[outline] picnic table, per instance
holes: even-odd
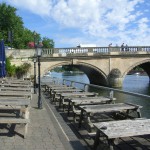
[[[22,84],[31,85],[32,82],[31,81],[17,80],[7,80],[3,83],[8,84]]]
[[[48,83],[46,84],[45,85],[45,92],[47,91],[51,91],[49,90],[53,87],[67,87],[67,85],[59,84],[52,83]]]
[[[60,97],[60,94],[65,93],[77,92],[81,92],[84,90],[73,88],[62,88],[64,89],[60,88],[62,89],[56,89],[58,88],[54,89],[56,88],[53,89],[52,87],[52,95],[51,93],[52,97],[52,100],[53,102],[57,100],[55,99]]]
[[[26,87],[24,88],[30,87],[33,85],[23,84],[15,84],[3,83],[5,84],[0,84],[0,87],[19,87],[23,88]]]
[[[83,115],[86,114],[87,114],[88,117],[87,117],[90,122],[90,116],[91,114],[100,113],[98,114],[107,113],[120,113],[120,112],[124,113],[125,116],[128,116],[131,111],[133,112],[133,111],[137,113],[137,117],[139,118],[141,117],[140,108],[142,108],[142,106],[129,103],[114,103],[116,104],[111,104],[95,105],[83,105],[78,107],[82,110],[81,111],[79,123],[79,127],[81,127],[81,124],[83,119]]]
[[[15,92],[11,91],[0,91],[0,95],[1,97],[4,96],[11,97],[9,96],[14,97],[14,96],[17,97],[26,97],[32,99],[32,95],[31,92],[25,91],[26,92],[22,91]]]
[[[103,104],[114,102],[112,101],[117,100],[115,98],[112,100],[111,98],[102,96],[99,96],[95,97],[88,97],[74,98],[68,99],[68,116],[71,108],[72,106],[73,110],[73,113],[76,114],[76,113],[78,114],[82,111],[78,109],[76,111],[75,107],[78,107],[80,105],[86,105],[84,104],[88,105],[92,105]]]
[[[0,87],[0,91],[30,91],[31,93],[31,88],[25,88],[15,87],[17,88],[13,87]]]
[[[73,97],[86,97],[91,96],[92,97],[97,95],[97,93],[91,92],[72,92],[68,93],[60,93],[59,106],[60,108],[61,106],[61,104],[66,105],[65,100],[67,100]]]
[[[11,124],[11,125],[10,129],[13,125],[20,124],[25,124],[24,138],[26,138],[28,124],[29,122],[29,116],[30,100],[28,99],[17,98],[11,99],[10,97],[4,98],[5,99],[1,98],[0,101],[0,124]],[[17,114],[15,115],[17,116],[12,116],[12,112],[10,112],[10,110],[14,112],[15,113]],[[16,111],[17,110],[20,112],[18,113],[16,113]],[[1,112],[5,110],[5,113]],[[15,132],[14,130],[13,132]]]
[[[128,137],[144,135],[150,134],[150,119],[138,119],[136,120],[124,120],[116,121],[100,122],[92,124],[94,125],[94,126],[97,130],[94,143],[94,150],[96,150],[97,147],[99,143],[99,140],[100,136],[105,137],[108,143],[108,147],[109,145],[110,150],[113,150],[116,142],[114,141],[117,140],[119,138]]]
[[[54,92],[55,94],[55,90],[64,90],[75,89],[75,88],[71,86],[67,87],[69,86],[52,86],[54,87],[49,87],[49,92],[51,97],[53,94]]]

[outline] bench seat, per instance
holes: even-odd
[[[29,119],[19,118],[5,117],[0,117],[0,124],[25,124],[24,138],[26,138],[27,131],[28,125],[28,123],[31,121]]]

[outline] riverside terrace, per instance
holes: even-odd
[[[57,107],[57,105],[51,104],[50,101],[49,93],[45,92],[45,88],[42,88],[43,92],[42,93],[43,109],[37,109],[37,104],[38,94],[32,94],[32,100],[27,99],[30,101],[29,117],[30,121],[28,124],[28,131],[26,135],[26,139],[22,138],[21,134],[22,129],[22,125],[17,125],[15,132],[10,132],[14,134],[10,134],[8,131],[8,126],[1,126],[0,131],[0,150],[34,150],[32,149],[41,150],[88,150],[92,149],[94,142],[93,138],[95,135],[95,133],[89,134],[88,133],[85,126],[82,125],[80,129],[78,127],[78,123],[73,122],[72,111],[70,111],[70,115],[68,116],[66,111],[62,111],[62,109]],[[123,150],[129,150],[133,149],[142,150],[149,150],[150,140],[149,134],[148,136],[140,136],[128,138],[119,138],[117,143],[114,148],[118,150],[122,149]],[[17,100],[15,96],[8,97],[12,99],[9,101],[12,105],[13,100],[16,99],[14,103],[18,103],[22,98],[22,103],[25,98],[22,97],[23,95],[19,98]],[[108,98],[103,99],[104,95],[100,97],[99,103],[100,101],[103,103],[108,102]],[[97,150],[104,150],[104,145],[99,143]],[[80,100],[84,101],[84,104],[87,104],[88,101],[84,98],[80,98]],[[5,104],[6,95],[2,98]],[[140,119],[136,121],[142,125]],[[82,86],[86,87],[84,89],[85,91],[88,85]],[[95,145],[97,148],[97,141],[95,141]],[[99,125],[95,124],[96,127],[99,128]],[[73,81],[71,86],[75,85]],[[67,80],[66,86],[69,84]],[[108,89],[108,91],[116,89]],[[19,93],[19,89],[17,89],[17,93]],[[89,103],[93,102],[93,98]],[[138,96],[145,97],[139,94]],[[109,136],[111,141],[112,136]],[[93,119],[91,117],[91,122]],[[147,121],[149,119],[144,119]],[[11,89],[14,91],[14,88]],[[112,97],[112,93],[110,96]],[[78,120],[78,116],[76,119]],[[47,82],[49,81],[44,80]],[[17,84],[18,87],[18,81]],[[9,89],[10,91],[10,86]],[[117,91],[120,92],[122,91]],[[133,93],[128,93],[131,94]],[[143,130],[144,132],[144,127]]]
[[[109,98],[114,100],[112,92],[119,92],[125,94],[132,95],[145,98],[150,98],[150,96],[143,95],[119,90],[110,88],[97,86],[88,84],[66,80],[64,79],[63,81],[56,79],[55,84],[61,86],[64,82],[68,86],[76,85],[76,83],[83,84],[84,91],[87,90],[87,86],[94,86],[98,88],[103,88],[108,91],[106,95],[101,96],[91,97],[81,97],[80,94],[79,98],[75,92],[75,97],[66,97],[66,101],[72,101],[74,99],[78,100],[82,103],[79,103],[73,105],[80,111],[76,111],[80,114],[74,121],[72,112],[73,108],[69,116],[68,115],[67,106],[64,111],[60,108],[58,104],[51,103],[51,99],[48,92],[48,97],[46,96],[48,91],[44,92],[45,99],[51,106],[55,112],[60,114],[61,116],[74,131],[78,132],[81,137],[91,149],[98,150],[110,149],[113,150],[133,150],[137,149],[146,150],[150,149],[150,119],[142,118],[136,118],[141,116],[140,110],[142,106],[134,104],[128,103],[118,103],[116,99],[116,104],[106,104]],[[124,128],[120,127],[117,133],[117,125],[115,127],[113,131],[107,130],[112,128],[115,124],[124,124]],[[99,104],[97,103],[94,106],[94,99],[95,97],[96,103],[99,97]],[[107,95],[111,90],[111,98]],[[83,115],[82,111],[83,109],[85,113]],[[81,118],[83,122],[80,127],[81,122]],[[54,81],[51,85],[52,86],[54,85]],[[44,80],[43,81],[43,85],[45,85]],[[50,84],[48,84],[48,85],[50,89]],[[74,96],[73,92],[71,95]],[[81,112],[80,110],[81,107]],[[97,130],[97,135],[96,133]],[[108,139],[107,137],[108,134]]]

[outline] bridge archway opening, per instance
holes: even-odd
[[[138,72],[142,74],[140,75],[144,74],[142,75],[148,75],[150,78],[150,66],[149,68],[150,64],[150,60],[147,62],[142,62],[138,64],[134,64],[136,65],[130,67],[124,74],[123,76],[127,75],[128,74],[132,74]],[[136,69],[134,68],[140,68],[138,69],[134,70]],[[140,69],[141,67],[141,71]]]
[[[135,64],[135,65],[130,67],[126,73],[124,74],[124,78],[125,80],[125,76],[128,74],[129,75],[135,74],[133,75],[141,75],[148,76],[149,78],[148,80],[147,78],[147,82],[150,83],[150,69],[149,65],[150,67],[150,60],[149,60],[145,62],[141,62],[137,64]],[[122,81],[125,82],[125,81],[126,80]]]
[[[72,67],[76,68],[80,71],[81,71],[86,75],[88,79],[90,84],[100,85],[104,86],[108,86],[108,83],[106,75],[100,70],[98,70],[98,69],[91,66],[87,66],[82,64],[57,64],[59,65],[51,66],[53,67],[47,69],[46,72],[54,70],[58,70],[55,68],[61,68],[63,66],[67,66],[71,68]],[[78,81],[81,82],[83,81]]]
[[[101,71],[91,67],[85,65],[79,64],[72,64],[74,65],[70,65],[85,73],[89,80],[89,83],[92,84],[99,85],[108,86],[108,84],[106,76],[104,76],[104,75]]]

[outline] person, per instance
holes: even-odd
[[[129,51],[129,48],[127,44],[126,43],[125,50],[125,51]]]
[[[108,47],[112,47],[112,43],[111,42],[108,46]]]
[[[124,51],[124,42],[121,46],[121,51]]]

